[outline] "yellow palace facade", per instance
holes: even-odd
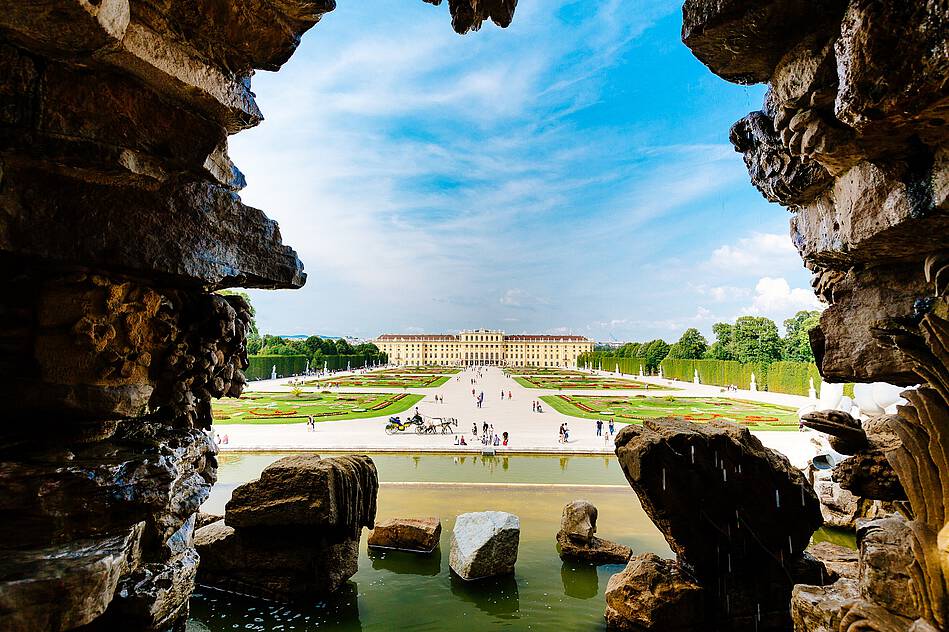
[[[387,355],[391,364],[402,365],[472,366],[477,365],[555,367],[576,367],[578,355],[593,350],[594,342],[582,336],[570,335],[506,335],[503,331],[483,329],[478,329],[454,334],[384,334],[372,342]]]

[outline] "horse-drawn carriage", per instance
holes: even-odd
[[[385,429],[387,434],[392,435],[405,431],[414,426],[416,434],[449,434],[455,431],[458,425],[458,419],[447,417],[431,417],[417,413],[413,416],[408,418],[404,422],[397,416],[390,417]]]

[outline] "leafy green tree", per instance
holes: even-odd
[[[379,353],[379,349],[375,344],[368,342],[357,345],[354,349],[355,354],[369,355],[374,355]]]
[[[812,310],[801,310],[791,318],[784,321],[786,334],[783,340],[783,359],[788,361],[811,362],[815,360],[810,344],[808,332],[819,324],[820,312]]]
[[[777,325],[771,320],[765,317],[744,316],[737,319],[731,333],[731,341],[734,351],[735,359],[743,363],[769,363],[781,359],[783,343],[778,333]]]
[[[640,350],[646,362],[646,369],[650,371],[656,371],[661,361],[669,354],[670,346],[666,342],[660,339],[657,339],[643,344]]]
[[[354,351],[352,346],[349,342],[342,338],[340,338],[335,341],[336,346],[338,355],[344,355],[353,354]]]
[[[677,342],[670,347],[668,357],[682,359],[698,359],[702,358],[708,349],[708,343],[706,338],[695,328],[689,328],[683,334]]]
[[[703,356],[705,359],[724,360],[735,360],[736,358],[732,346],[733,325],[726,323],[715,323],[712,327],[716,340],[710,346]]]

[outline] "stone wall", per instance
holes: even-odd
[[[731,142],[743,154],[752,182],[766,198],[789,208],[791,238],[812,275],[814,291],[829,304],[810,339],[822,374],[827,381],[881,381],[922,387],[905,395],[909,402],[897,415],[879,417],[866,424],[869,446],[856,452],[835,475],[848,490],[882,500],[901,500],[913,556],[908,569],[897,563],[864,580],[858,599],[831,599],[844,629],[946,629],[949,625],[949,529],[946,511],[949,488],[949,221],[949,5],[943,0],[889,3],[882,0],[686,0],[683,10],[683,41],[715,73],[733,82],[770,84],[762,109],[737,122],[731,130]],[[913,606],[893,606],[872,589],[889,577],[900,578]],[[860,490],[860,481],[893,479],[901,483]]]
[[[250,84],[255,69],[276,70],[293,54],[303,34],[336,6],[332,0],[0,0],[0,399],[5,410],[0,427],[0,630],[98,629],[157,630],[183,626],[199,560],[193,544],[195,514],[216,479],[216,447],[209,436],[211,398],[239,395],[243,389],[249,307],[241,298],[213,293],[226,287],[297,288],[305,284],[304,268],[293,250],[284,245],[277,224],[239,199],[245,178],[227,155],[227,137],[262,121]],[[517,1],[449,0],[455,31],[477,30],[486,18],[506,27]]]

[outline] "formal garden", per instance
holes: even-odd
[[[520,366],[516,367],[504,367],[505,374],[516,376],[581,376],[588,375],[590,373],[572,369],[553,367],[539,367]]]
[[[450,375],[410,374],[396,373],[388,374],[381,372],[374,372],[365,374],[349,375],[309,380],[302,383],[307,386],[328,387],[394,388],[434,388],[442,385],[450,379]]]
[[[460,373],[462,368],[456,366],[419,365],[415,366],[403,366],[373,371],[373,375],[454,375]]]
[[[553,395],[540,398],[561,413],[580,418],[607,420],[611,418],[621,423],[640,423],[647,418],[668,417],[682,417],[690,421],[701,423],[716,419],[738,423],[752,430],[798,430],[798,416],[794,409],[765,403],[719,398],[651,397],[640,395],[629,397],[603,396]]]
[[[230,424],[279,424],[304,423],[310,415],[317,421],[329,421],[377,417],[398,414],[412,407],[422,399],[421,395],[398,393],[331,393],[327,392],[311,393],[272,393],[257,392],[244,394],[239,398],[227,398],[213,401],[212,413],[215,425]]]
[[[625,378],[593,376],[581,373],[574,376],[546,375],[524,376],[516,376],[512,378],[524,387],[536,389],[559,390],[615,390],[638,389],[648,389],[651,385]],[[676,390],[653,385],[652,389]]]

